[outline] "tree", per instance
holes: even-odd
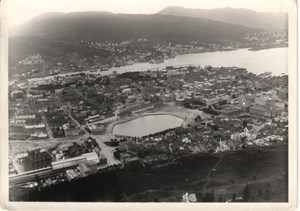
[[[195,119],[196,122],[201,122],[202,120],[201,116],[199,114]]]
[[[243,120],[243,124],[242,122],[243,126],[243,128],[247,127],[248,121],[247,120]]]
[[[222,202],[223,200],[224,199],[220,196],[218,199],[218,202]]]
[[[249,202],[250,200],[251,194],[249,185],[247,184],[244,190],[243,191],[242,197],[244,202]]]
[[[40,186],[41,184],[40,177],[37,175],[35,175],[35,180]]]
[[[236,193],[233,193],[232,196],[232,202],[236,202]]]
[[[113,154],[115,158],[120,159],[121,155],[120,157],[120,151],[119,150],[115,150]]]
[[[267,189],[264,195],[264,199],[265,201],[269,201],[271,197],[271,193],[269,189]]]
[[[263,196],[263,193],[261,189],[259,189],[258,192],[258,196],[261,197]]]
[[[211,192],[212,199],[213,203],[215,201],[214,190],[214,188]]]
[[[206,192],[203,198],[203,202],[214,202],[215,201],[214,192],[215,191],[210,192],[212,193]]]

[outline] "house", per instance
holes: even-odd
[[[182,196],[183,202],[189,203],[190,202],[197,202],[197,199],[196,194],[192,194],[186,193]]]
[[[164,102],[170,102],[174,99],[174,95],[170,94],[168,94],[160,93],[160,94],[159,98]]]
[[[126,103],[132,103],[136,101],[137,100],[135,96],[133,95],[129,95],[126,100]]]
[[[175,105],[182,106],[183,106],[185,101],[183,98],[177,98],[175,102],[177,104]]]
[[[132,94],[132,89],[130,88],[126,88],[122,90],[122,94],[125,95],[129,96],[130,95]]]
[[[101,124],[96,124],[98,125],[94,124],[92,126],[92,134],[97,135],[101,135],[105,133],[106,129],[105,125]]]
[[[62,125],[66,138],[67,137],[72,136],[76,136],[80,135],[80,128],[78,127],[72,128],[70,124],[69,123]]]

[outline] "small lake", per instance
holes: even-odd
[[[128,136],[133,136],[140,137],[151,134],[155,133],[171,128],[180,127],[184,120],[178,117],[177,117],[170,115],[149,115],[147,116],[139,117],[139,118],[122,123],[115,125],[113,129],[113,134],[123,135]]]

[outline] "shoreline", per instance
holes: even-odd
[[[80,70],[73,71],[69,72],[63,72],[58,74],[50,75],[51,74],[46,75],[28,78],[27,78],[23,80],[32,81],[36,81],[49,78],[60,77],[64,77],[74,75],[85,74],[98,75],[102,76],[107,75],[111,75],[113,70],[114,71],[118,71],[114,68],[119,68],[129,66],[129,67],[136,64],[153,64],[149,62],[136,62],[136,63],[129,65],[123,65],[119,67],[111,67],[106,71],[96,71],[96,72],[92,69],[91,68]],[[223,50],[209,51],[194,53],[186,53],[176,54],[174,58],[170,58],[166,59],[161,62],[154,64],[161,64],[165,63],[165,60],[173,59],[177,56],[181,56],[191,54],[211,53],[222,52],[229,52],[246,49],[249,51],[254,52],[264,50],[282,48],[288,48],[289,46],[285,47],[272,47],[260,48],[256,50],[251,50],[252,48],[247,47],[234,49],[228,50]],[[13,82],[17,80],[16,79],[9,79],[9,82]],[[148,70],[139,70],[141,72],[146,71]],[[189,64],[192,65],[198,65],[196,64]],[[152,68],[147,69],[150,70],[154,68]],[[161,72],[164,69],[160,69]],[[106,75],[107,72],[112,72],[107,74]],[[158,69],[160,68],[156,68],[154,69]]]
[[[246,48],[250,51],[255,51],[253,52],[258,51],[271,49],[282,48],[289,48],[289,46],[277,46],[273,47],[258,47]]]

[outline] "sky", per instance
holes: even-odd
[[[25,22],[36,16],[49,12],[62,12],[87,11],[107,11],[115,13],[147,14],[152,14],[157,12],[168,6],[180,6],[188,8],[195,8],[208,9],[229,7],[236,8],[244,8],[254,10],[260,12],[287,12],[289,3],[290,5],[295,0],[7,0],[3,2],[7,4],[6,11],[7,15],[8,25],[11,26]]]

